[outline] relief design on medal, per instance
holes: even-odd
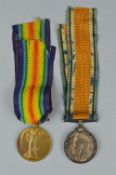
[[[30,127],[32,128],[28,128],[23,131],[20,135],[17,141],[17,144],[18,150],[22,157],[27,160],[32,161],[37,161],[42,159],[47,156],[47,155],[49,152],[51,148],[51,139],[47,132],[43,129],[39,127]]]
[[[86,131],[85,130],[80,132],[81,131],[76,130],[74,131],[70,134],[69,135],[66,139],[64,146],[64,150],[66,154],[69,158],[70,159],[75,162],[79,163],[83,163],[87,162],[93,158],[96,152],[97,148],[96,140],[95,140],[94,136],[90,133]]]

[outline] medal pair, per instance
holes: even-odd
[[[61,57],[61,67],[63,84],[64,100],[64,106],[65,110],[64,117],[64,122],[72,122],[79,123],[78,127],[67,136],[64,145],[64,150],[69,159],[78,163],[85,163],[93,158],[97,149],[97,144],[94,136],[83,127],[83,122],[93,122],[97,121],[96,110],[97,85],[98,83],[98,65],[97,50],[96,46],[97,42],[96,29],[96,9],[90,8],[81,8],[68,8],[67,13],[67,24],[60,24],[58,32]],[[23,156],[24,159],[31,161],[37,161],[43,159],[49,152],[51,148],[51,139],[48,133],[43,129],[38,126],[40,124],[46,121],[49,114],[52,110],[51,90],[53,75],[53,65],[55,54],[55,47],[51,46],[50,33],[50,21],[47,19],[44,20],[38,19],[33,22],[16,25],[13,26],[13,43],[15,62],[15,69],[16,81],[14,93],[14,108],[17,118],[25,123],[33,125],[33,126],[22,131],[17,141],[18,152]]]

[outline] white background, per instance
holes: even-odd
[[[47,175],[88,175],[94,174],[95,175],[101,174],[102,175],[116,175],[116,0],[0,0],[0,175]],[[85,125],[96,137],[98,144],[98,151],[94,159],[87,163],[82,165],[74,163],[67,159],[63,151],[63,145],[65,138],[69,132],[73,130],[76,124],[62,122],[63,112],[62,85],[60,71],[58,44],[56,31],[58,23],[65,23],[65,13],[68,6],[81,6],[96,7],[98,10],[98,32],[99,36],[98,43],[100,70],[99,92],[98,105],[98,113],[99,121],[96,123],[88,123]],[[51,27],[52,31],[52,43],[57,46],[57,51],[55,60],[54,75],[54,79],[52,91],[53,97],[53,106],[54,110],[50,116],[50,122],[43,123],[42,127],[47,129],[51,135],[53,140],[53,147],[51,152],[47,158],[37,163],[31,163],[22,159],[18,153],[16,147],[16,139],[21,130],[28,126],[17,120],[14,114],[12,100],[14,85],[14,62],[12,46],[12,35],[11,25],[30,21],[37,17],[45,18],[46,17],[50,18],[52,23]]]

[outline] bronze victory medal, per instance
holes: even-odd
[[[32,127],[24,129],[19,136],[17,142],[17,147],[20,154],[23,158],[29,161],[36,162],[34,161],[38,161],[42,159],[47,156],[51,149],[52,144],[51,139],[47,131],[37,126],[33,127]]]
[[[73,161],[73,162],[80,163],[85,163],[92,159],[96,153],[97,149],[97,145],[96,140],[92,134],[84,129],[83,127],[79,127],[77,128],[67,136],[67,137],[64,144],[64,150],[69,159]]]

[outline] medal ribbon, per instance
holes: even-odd
[[[59,37],[61,56],[61,63],[62,75],[64,95],[65,113],[64,117],[64,121],[75,122],[79,122],[77,121],[82,120],[86,122],[89,121],[95,121],[97,120],[96,113],[96,104],[98,77],[98,61],[96,44],[97,40],[96,31],[96,9],[90,8],[82,8],[76,7],[78,8],[68,8],[67,13],[67,24],[65,25],[60,25],[59,30]]]
[[[25,123],[31,124],[35,124],[43,122],[47,119],[48,115],[52,110],[51,90],[53,75],[53,65],[55,54],[55,47],[51,46],[50,33],[50,23],[48,19],[43,20],[39,19],[35,20],[35,21],[27,23],[15,25],[13,27],[13,45],[15,61],[15,75],[16,81],[14,93],[14,109],[15,113],[19,120],[23,121]]]

